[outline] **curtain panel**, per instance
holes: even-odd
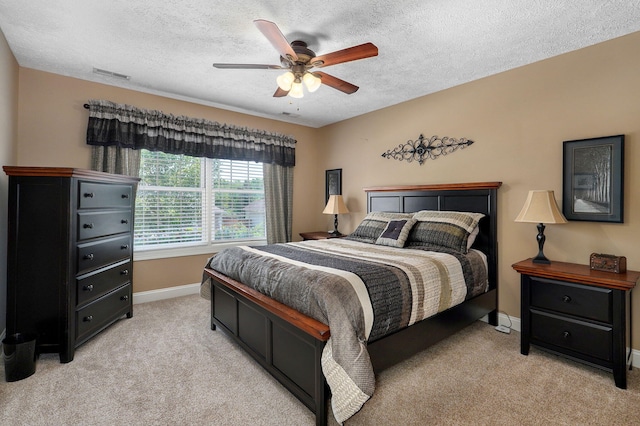
[[[288,167],[295,167],[295,148],[296,140],[289,136],[210,121],[182,116],[174,116],[160,111],[139,109],[131,106],[103,100],[90,100],[89,104],[89,121],[87,131],[87,144],[95,146],[113,146],[137,150],[144,149],[174,154],[182,154],[191,156],[235,160],[251,161]]]

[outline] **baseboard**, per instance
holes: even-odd
[[[185,285],[141,292],[137,292],[133,294],[133,304],[145,303],[178,297],[195,294],[198,294],[200,290],[200,283],[194,283]]]

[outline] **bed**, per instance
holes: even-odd
[[[340,423],[359,409],[372,393],[366,377],[366,368],[358,371],[359,364],[370,364],[373,374],[410,357],[485,316],[491,324],[497,324],[497,194],[500,182],[380,187],[364,188],[367,195],[367,216],[349,238],[294,243],[256,248],[231,249],[246,257],[235,260],[228,254],[212,256],[204,270],[201,294],[211,299],[211,329],[224,331],[315,414],[318,426],[327,424],[327,402],[331,393],[334,414]],[[381,257],[396,258],[403,265],[413,262],[409,258],[423,256],[415,252],[434,251],[432,247],[393,248],[399,234],[413,245],[412,230],[418,229],[416,218],[428,221],[438,211],[450,216],[454,212],[468,212],[478,219],[475,238],[468,252],[471,258],[481,257],[486,269],[485,287],[472,289],[470,276],[477,278],[478,274],[469,271],[469,261],[447,249],[431,254],[439,259],[455,257],[461,262],[462,280],[466,288],[462,297],[438,308],[439,312],[424,319],[420,316],[396,314],[413,320],[408,322],[382,321],[378,313],[349,320],[356,331],[355,352],[359,341],[362,348],[354,359],[359,363],[342,367],[344,354],[353,353],[353,347],[344,351],[331,342],[337,339],[342,343],[345,333],[341,325],[313,309],[303,314],[308,304],[298,304],[287,296],[290,288],[308,277],[308,286],[319,287],[312,280],[324,280],[322,272],[297,270],[296,280],[288,278],[289,287],[281,283],[284,295],[267,291],[244,271],[247,265],[265,271],[284,256],[304,256],[311,251],[320,251],[318,257],[328,256],[324,251],[356,250],[366,252],[367,262],[377,265]],[[378,245],[358,237],[365,235],[367,219],[385,217],[390,214],[385,231],[379,236]],[[377,277],[390,277],[401,274],[384,271],[371,274]],[[312,306],[327,305],[331,310],[334,303],[314,302]],[[342,379],[356,376],[356,385]],[[290,268],[299,267],[302,258],[298,258]],[[378,305],[370,289],[372,305]],[[227,264],[240,264],[234,271]],[[390,246],[388,255],[381,246]],[[325,260],[327,265],[333,265],[335,260]],[[381,322],[389,327],[381,332]],[[372,252],[379,252],[378,258],[374,259]],[[271,281],[263,272],[263,281]],[[368,243],[371,250],[361,249]],[[363,323],[367,333],[360,332]],[[398,232],[390,232],[393,224]],[[334,339],[332,333],[328,323],[333,325]],[[344,255],[351,261],[351,252]],[[379,264],[381,268],[396,268]],[[341,274],[341,279],[351,279]],[[306,307],[297,311],[296,306]],[[337,299],[349,299],[341,295]]]

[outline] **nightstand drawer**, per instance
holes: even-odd
[[[612,328],[598,325],[542,312],[531,310],[531,338],[533,343],[542,342],[607,361],[612,361]]]
[[[611,289],[571,283],[541,278],[531,277],[531,306],[555,311],[607,323],[612,323],[612,291]]]

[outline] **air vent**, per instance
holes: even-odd
[[[300,116],[299,114],[295,114],[288,112],[283,111],[282,114],[282,115],[294,118],[296,118]]]
[[[94,68],[93,67],[93,72],[100,75],[117,78],[120,79],[129,80],[130,76],[102,69]]]

